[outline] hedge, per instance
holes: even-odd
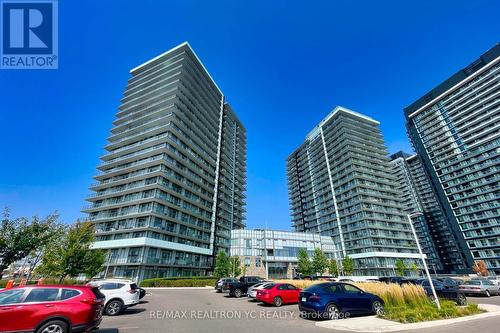
[[[65,279],[60,283],[58,278],[44,278],[43,280],[43,284],[48,285],[57,285],[61,284],[66,285],[80,285],[85,283],[85,281],[79,281],[75,279]],[[6,285],[10,279],[1,280],[0,281],[0,288],[5,288]],[[38,280],[30,280],[26,282],[29,285],[33,285],[37,284]],[[18,278],[16,279],[15,280],[15,285],[19,285],[20,279]]]
[[[177,277],[159,278],[147,279],[143,280],[140,284],[141,287],[199,287],[212,286],[216,283],[218,279],[213,277],[200,276],[198,277]]]

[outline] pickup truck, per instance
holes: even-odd
[[[249,287],[258,283],[266,281],[265,280],[265,279],[255,276],[242,276],[244,277],[240,277],[239,281],[235,282],[231,282],[227,284],[227,288],[229,289],[229,296],[233,296],[238,298],[247,293]]]

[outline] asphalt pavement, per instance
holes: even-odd
[[[277,308],[250,301],[245,296],[239,299],[231,298],[226,294],[215,293],[212,289],[150,289],[143,302],[134,307],[127,309],[123,314],[113,317],[104,316],[99,333],[135,333],[144,332],[189,333],[193,332],[212,333],[307,333],[316,332],[320,333],[333,332],[335,331],[315,326],[315,321],[300,318],[297,305],[287,305]],[[484,333],[496,333],[500,331],[500,317],[494,317],[429,329],[419,329],[418,333],[442,333],[446,332],[461,333],[479,332]],[[500,296],[488,297],[468,297],[469,302],[500,305]],[[411,333],[418,331],[405,331]]]

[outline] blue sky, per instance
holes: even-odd
[[[189,42],[223,91],[248,130],[248,227],[269,227],[290,230],[290,222],[284,160],[303,140],[306,134],[336,105],[342,105],[379,120],[390,152],[410,148],[405,132],[402,108],[406,106],[498,42],[500,34],[500,1],[307,1],[167,1],[65,1],[59,3],[59,69],[32,71],[0,70],[0,207],[9,206],[14,216],[46,215],[57,209],[66,223],[78,218],[94,174],[129,74],[130,69],[184,41]]]

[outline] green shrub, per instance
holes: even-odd
[[[198,287],[213,286],[216,282],[218,278],[210,277],[174,277],[172,278],[161,278],[147,279],[143,280],[140,284],[141,287]]]
[[[483,311],[475,304],[470,304],[464,307],[458,307],[454,302],[446,300],[440,300],[441,310],[438,310],[437,306],[429,301],[425,304],[422,304],[418,306],[413,306],[408,304],[405,306],[385,306],[385,313],[382,317],[386,319],[397,321],[403,323],[410,323],[443,319],[455,318],[470,315],[481,313]]]

